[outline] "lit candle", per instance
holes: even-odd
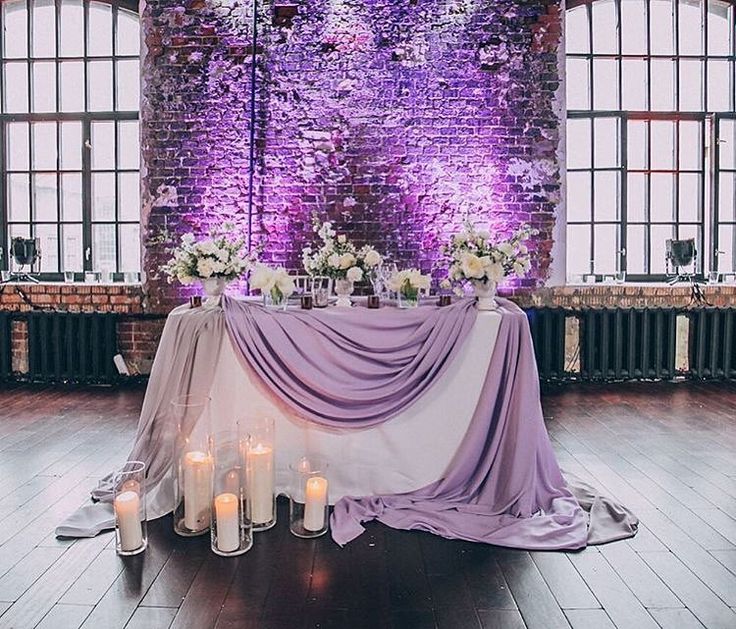
[[[114,507],[120,540],[120,546],[122,551],[133,551],[141,547],[143,542],[142,535],[142,528],[139,515],[140,499],[138,495],[135,491],[124,491],[116,496],[114,503]]]
[[[304,529],[310,531],[318,531],[324,528],[325,524],[325,508],[327,504],[327,493],[328,483],[326,478],[316,476],[308,479],[306,484],[304,518]]]
[[[248,452],[249,471],[248,480],[248,495],[251,502],[251,518],[254,525],[269,523],[273,518],[274,473],[273,464],[273,451],[271,447],[259,443],[255,446],[250,448]]]
[[[210,458],[205,452],[193,451],[185,454],[183,463],[184,491],[184,526],[191,531],[200,531],[206,529],[210,524],[211,464]]]
[[[238,513],[239,505],[238,497],[232,493],[221,493],[215,499],[215,508],[217,540],[216,544],[218,549],[223,552],[231,552],[237,550],[240,545],[240,529]]]

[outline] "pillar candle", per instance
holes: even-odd
[[[133,491],[124,491],[116,496],[114,503],[114,507],[119,534],[121,551],[132,551],[140,548],[143,542],[142,535],[142,528],[139,515],[140,499],[137,493]]]
[[[206,453],[199,451],[185,453],[183,462],[184,518],[185,527],[191,531],[200,531],[210,526],[211,464],[210,458]]]
[[[322,477],[315,476],[307,480],[306,485],[305,498],[304,521],[303,525],[305,530],[312,531],[318,531],[324,528],[325,524],[325,508],[327,504],[327,493],[328,483],[326,479]]]
[[[273,518],[273,501],[274,485],[273,452],[271,447],[259,443],[249,449],[248,454],[249,469],[248,482],[249,489],[248,494],[251,506],[251,518],[254,525],[269,523]]]
[[[215,515],[216,519],[217,547],[221,552],[232,552],[238,549],[240,545],[239,501],[238,497],[232,493],[221,493],[215,499]]]

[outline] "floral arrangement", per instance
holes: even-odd
[[[523,225],[512,234],[509,239],[494,242],[489,230],[478,230],[469,221],[464,224],[463,230],[453,236],[451,242],[443,248],[443,252],[450,260],[447,279],[442,284],[442,288],[448,288],[450,285],[468,281],[474,283],[495,283],[512,274],[522,278],[529,271],[531,264],[527,247],[524,243],[535,233],[529,226]]]
[[[257,253],[243,254],[244,239],[240,238],[232,238],[231,234],[235,229],[234,224],[226,222],[217,230],[211,231],[204,240],[196,241],[193,232],[182,235],[180,245],[172,250],[173,256],[163,268],[170,283],[175,279],[184,285],[189,285],[198,280],[222,278],[228,280],[236,279],[249,270],[257,260]]]
[[[258,263],[255,267],[250,277],[250,287],[260,290],[262,294],[269,295],[274,304],[283,304],[295,290],[295,285],[294,280],[283,267],[273,268]]]
[[[359,249],[342,234],[338,235],[329,221],[320,224],[319,218],[313,217],[313,229],[321,241],[321,245],[315,250],[311,247],[306,247],[302,253],[303,266],[309,275],[327,276],[336,279],[345,279],[355,282],[361,281],[367,273],[371,272],[382,264],[382,256],[372,247],[367,245]]]
[[[388,281],[388,286],[390,290],[398,293],[407,300],[411,302],[417,302],[419,295],[420,290],[428,291],[430,287],[431,279],[430,275],[424,275],[416,268],[409,269],[398,271],[391,276]]]

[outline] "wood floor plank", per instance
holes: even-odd
[[[525,629],[526,626],[519,611],[518,610],[498,609],[486,609],[477,611],[483,629]]]
[[[93,606],[78,605],[56,604],[48,613],[36,627],[36,629],[76,629],[81,626],[85,619],[91,612]]]
[[[14,602],[43,574],[64,554],[64,549],[54,548],[37,548],[32,550],[0,579],[0,601],[9,602]]]
[[[663,629],[704,629],[704,625],[687,609],[652,609],[651,613]]]
[[[727,551],[711,551],[711,555],[715,557],[718,561],[734,574],[736,575],[736,551],[731,550]]]
[[[617,629],[607,613],[602,609],[566,609],[565,613],[573,629]]]
[[[114,547],[108,546],[95,559],[64,594],[59,603],[95,606],[124,569],[124,563],[117,555]]]
[[[139,607],[135,612],[126,626],[126,629],[168,629],[171,625],[178,609],[174,608],[160,607]]]
[[[601,608],[600,604],[573,565],[566,553],[546,552],[533,552],[531,556],[554,595],[561,609],[581,609]]]

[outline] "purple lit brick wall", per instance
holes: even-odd
[[[401,266],[416,265],[429,271],[436,262],[439,245],[466,215],[504,232],[526,221],[540,230],[532,245],[538,263],[523,287],[532,288],[549,277],[555,215],[560,199],[558,68],[560,21],[558,1],[436,0],[282,0],[261,8],[257,48],[257,169],[252,240],[265,246],[264,258],[297,270],[302,247],[311,241],[310,217],[313,211],[332,220],[359,243],[372,242]],[[240,0],[148,0],[142,11],[144,37],[142,126],[145,252],[149,308],[164,308],[176,297],[177,289],[167,286],[156,270],[166,257],[166,242],[187,230],[199,231],[228,218],[247,231],[250,67],[251,42],[249,4]]]

